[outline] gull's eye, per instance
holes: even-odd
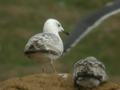
[[[58,27],[62,27],[60,26],[62,25],[58,24],[57,23]]]

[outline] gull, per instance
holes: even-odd
[[[47,64],[46,63],[50,63],[52,67],[52,71],[53,69],[55,73],[56,71],[56,70],[53,64],[53,61],[59,58],[62,54],[64,49],[62,40],[61,39],[59,35],[59,32],[62,32],[66,34],[67,35],[70,33],[66,32],[65,32],[61,24],[58,20],[51,18],[45,21],[47,22],[44,23],[43,32],[41,33],[39,33],[31,37],[28,41],[25,47],[24,51],[25,55],[26,55],[31,58],[33,58],[41,63],[41,67],[43,65],[42,69],[44,73],[45,72],[49,72],[45,69],[49,69],[51,68],[47,66],[50,66]],[[46,65],[45,67],[45,63]]]
[[[105,65],[94,57],[90,56],[91,57],[88,57],[84,59],[77,61],[74,65],[74,70],[73,75],[75,86],[86,88],[91,88],[99,86],[100,84],[107,81],[108,80],[108,76],[105,70]]]

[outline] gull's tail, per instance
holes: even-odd
[[[92,30],[100,24],[105,20],[111,16],[116,14],[120,12],[120,0],[115,0],[115,1],[107,3],[104,7],[97,11],[89,15],[81,20],[78,24],[75,30],[72,32],[71,33],[67,40],[65,40],[64,45],[64,54],[69,51],[70,51],[70,49],[76,46],[80,40],[81,40]]]

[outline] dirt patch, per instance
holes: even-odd
[[[35,74],[37,75],[32,75],[19,78],[14,78],[4,81],[0,83],[0,90],[77,90],[77,88],[75,88],[73,82],[71,74],[70,76],[69,74],[67,78],[66,78],[59,75],[53,74]],[[93,89],[94,90],[120,90],[120,84],[112,82],[108,82],[98,87]]]

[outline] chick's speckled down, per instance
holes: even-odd
[[[107,74],[105,70],[105,65],[94,57],[87,57],[87,58],[77,61],[74,65],[74,71],[73,75],[75,84],[78,86],[86,87],[93,88],[91,87],[96,87],[102,83],[108,80],[108,78]]]

